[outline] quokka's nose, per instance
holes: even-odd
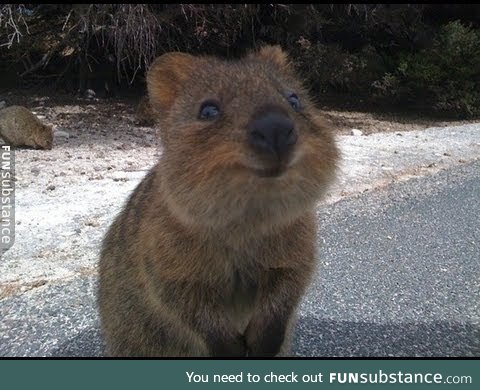
[[[267,110],[256,116],[249,124],[249,130],[248,139],[251,146],[258,152],[276,157],[280,160],[286,157],[296,143],[298,138],[294,123],[285,113],[277,110]]]

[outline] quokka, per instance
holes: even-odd
[[[146,75],[150,102],[157,120],[163,151],[159,161],[138,186],[104,238],[100,262],[99,305],[102,325],[109,354],[116,356],[259,356],[268,357],[286,353],[297,307],[310,281],[315,265],[315,206],[334,176],[338,153],[331,130],[323,122],[281,48],[277,46],[267,46],[239,60],[229,61],[180,53],[167,53],[156,59]]]

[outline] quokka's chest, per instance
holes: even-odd
[[[229,285],[226,289],[225,300],[225,306],[226,314],[235,325],[240,332],[243,332],[248,324],[252,316],[258,301],[261,285],[260,275],[251,275],[237,270],[232,273]]]

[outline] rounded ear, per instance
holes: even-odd
[[[189,77],[194,69],[197,58],[189,54],[178,52],[170,52],[162,55],[155,60],[147,72],[147,86],[150,103],[153,109],[160,112],[164,112],[169,110],[174,102],[183,86],[183,84]]]
[[[290,69],[290,62],[286,53],[279,45],[269,45],[261,47],[258,51],[251,52],[248,56],[248,58],[256,59],[268,62],[273,64],[281,68],[286,69]]]

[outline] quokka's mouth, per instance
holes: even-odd
[[[287,166],[283,165],[279,165],[271,168],[259,169],[255,169],[254,171],[259,177],[266,178],[274,178],[279,177],[283,174],[284,174],[287,169]]]

